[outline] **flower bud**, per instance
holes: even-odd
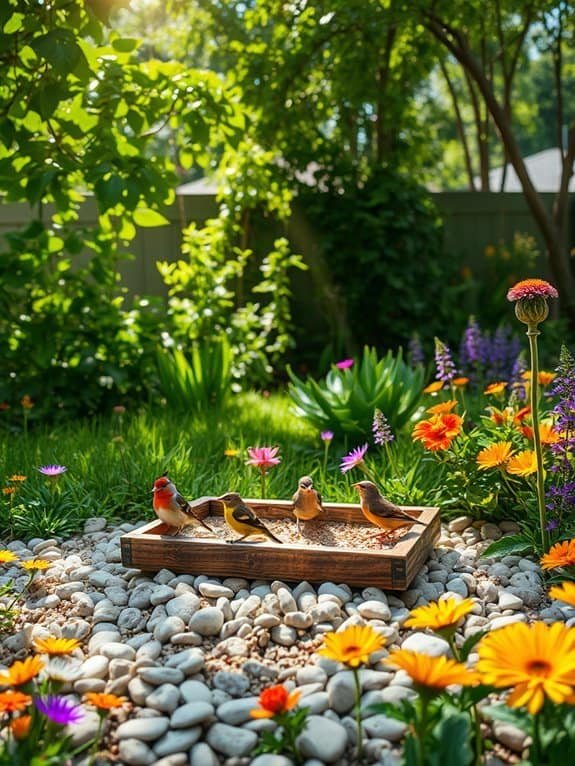
[[[526,324],[533,324],[537,325],[545,320],[549,313],[549,308],[546,299],[542,297],[526,298],[519,300],[515,303],[515,313],[517,318],[522,322]]]

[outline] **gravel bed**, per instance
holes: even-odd
[[[398,756],[404,725],[367,709],[377,701],[398,701],[413,694],[409,677],[402,671],[392,671],[384,662],[390,647],[401,646],[436,655],[449,652],[446,642],[430,634],[402,629],[410,609],[447,594],[456,598],[473,597],[477,603],[455,636],[459,643],[474,632],[537,619],[575,624],[575,608],[547,601],[539,564],[525,557],[479,558],[488,542],[518,528],[511,522],[481,524],[463,516],[444,526],[439,544],[407,592],[393,594],[374,587],[352,590],[348,585],[329,582],[318,585],[175,574],[165,569],[150,577],[121,565],[119,536],[137,527],[128,523],[110,529],[102,517],[87,520],[82,537],[66,540],[13,541],[6,546],[22,558],[43,557],[53,562],[29,596],[21,612],[19,630],[2,641],[0,660],[6,664],[27,655],[33,638],[48,635],[80,638],[84,644],[75,653],[81,664],[81,676],[64,690],[79,701],[85,691],[104,691],[127,696],[129,703],[110,717],[104,762],[135,766],[244,766],[289,766],[291,760],[275,756],[249,757],[261,729],[274,725],[248,716],[262,687],[282,681],[288,689],[299,688],[302,704],[310,708],[309,724],[299,744],[307,766],[352,766],[357,729],[353,718],[354,690],[352,674],[341,666],[315,654],[326,632],[354,624],[369,624],[387,638],[386,648],[373,657],[371,667],[361,670],[366,762],[394,766],[400,763]],[[507,723],[495,725],[497,744],[486,765],[520,762],[526,737]],[[88,741],[97,730],[97,716],[91,715],[68,730],[77,744]],[[13,578],[18,588],[28,579],[16,565],[4,568],[0,582]],[[276,522],[284,532],[291,522]]]

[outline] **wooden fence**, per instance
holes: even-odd
[[[480,276],[486,246],[511,241],[515,232],[527,233],[534,236],[543,250],[540,235],[521,193],[443,192],[432,195],[444,222],[444,247],[455,253],[461,260],[461,265],[470,267],[475,275]],[[163,227],[140,229],[130,248],[133,259],[122,262],[120,269],[123,283],[131,294],[146,295],[160,295],[166,292],[155,264],[160,260],[174,261],[179,257],[182,227],[193,221],[201,222],[218,212],[213,194],[178,194],[176,201],[165,213],[170,223]],[[32,213],[26,205],[9,203],[0,205],[0,234],[16,229],[31,219]],[[293,240],[294,249],[304,255],[314,248],[314,233],[304,221],[305,214],[300,211],[288,227],[288,234]],[[570,249],[575,246],[575,194],[571,194],[569,208],[569,224],[565,246]],[[95,224],[97,212],[95,200],[90,199],[82,207],[79,225]],[[545,203],[551,209],[554,194],[542,194]],[[262,232],[266,240],[272,232]]]

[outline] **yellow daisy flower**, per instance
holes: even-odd
[[[475,672],[471,671],[463,664],[444,656],[435,657],[404,649],[400,649],[391,653],[386,659],[386,663],[405,670],[413,680],[415,686],[419,686],[439,692],[449,686],[454,684],[465,686],[476,685],[479,681],[479,677]]]
[[[48,569],[53,563],[48,560],[44,559],[33,559],[29,560],[20,562],[20,564],[25,570],[30,571],[40,571]]]
[[[462,376],[460,377],[454,378],[452,381],[453,385],[457,386],[458,387],[462,387],[468,384],[470,379],[468,377]]]
[[[450,412],[457,404],[457,400],[451,400],[432,406],[425,411],[432,414],[438,414]]]
[[[527,476],[537,472],[537,462],[536,453],[532,450],[526,450],[512,456],[507,463],[504,469],[510,474],[521,476]]]
[[[10,563],[17,560],[18,558],[12,551],[6,550],[0,550],[0,564]]]
[[[423,389],[424,394],[425,393],[436,393],[442,389],[444,385],[442,381],[434,381]]]
[[[8,480],[8,481],[13,482],[22,482],[26,480],[27,478],[26,476],[18,474],[13,474],[15,475],[10,476]]]
[[[34,646],[38,652],[50,655],[66,655],[71,653],[81,645],[79,640],[74,638],[62,638],[49,637],[45,638],[36,638],[34,641]]]
[[[460,601],[453,598],[448,598],[444,600],[430,603],[411,610],[410,616],[404,623],[405,627],[412,628],[428,628],[441,635],[448,635],[455,631],[461,619],[471,612],[474,607],[474,600],[467,598]]]
[[[384,646],[386,640],[383,636],[368,625],[364,626],[353,625],[341,632],[330,632],[324,635],[324,645],[317,652],[335,661],[340,662],[352,668],[356,668],[367,663],[370,654],[379,650]]]
[[[558,585],[552,586],[549,590],[549,595],[550,597],[575,606],[575,583],[570,581],[566,581]]]
[[[486,470],[492,468],[501,468],[510,459],[511,455],[512,443],[507,441],[500,441],[492,444],[479,452],[476,459],[479,466],[480,470]]]
[[[13,495],[16,491],[16,487],[10,486],[2,488],[2,493],[6,496]]]
[[[484,392],[485,395],[496,395],[500,394],[504,391],[508,384],[508,383],[503,381],[499,381],[488,385]]]
[[[541,622],[531,624],[515,623],[491,632],[480,641],[477,649],[479,656],[476,668],[480,674],[482,683],[500,688],[513,688],[506,702],[511,707],[526,707],[529,713],[536,714],[541,708],[546,698],[557,704],[561,704],[573,695],[575,683],[575,629],[566,627],[563,623],[546,624]]]

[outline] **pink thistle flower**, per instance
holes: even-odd
[[[47,466],[42,466],[37,469],[40,473],[46,476],[51,477],[55,477],[61,475],[67,471],[67,467],[60,465],[45,465]]]
[[[342,473],[345,473],[361,464],[363,461],[369,445],[366,443],[363,445],[356,448],[342,458],[340,469]]]
[[[252,465],[264,471],[268,468],[278,464],[281,462],[281,458],[276,457],[279,450],[279,447],[249,447],[247,450],[250,459],[246,461],[246,465]]]
[[[519,282],[507,291],[507,299],[512,302],[524,299],[547,298],[558,298],[558,293],[555,287],[545,280],[532,278],[524,280]]]
[[[326,430],[327,431],[322,431],[320,435],[322,441],[326,442],[330,442],[332,441],[334,437],[334,433],[332,431]]]
[[[354,364],[354,360],[350,358],[349,358],[337,362],[335,366],[339,369],[343,370],[351,368]]]

